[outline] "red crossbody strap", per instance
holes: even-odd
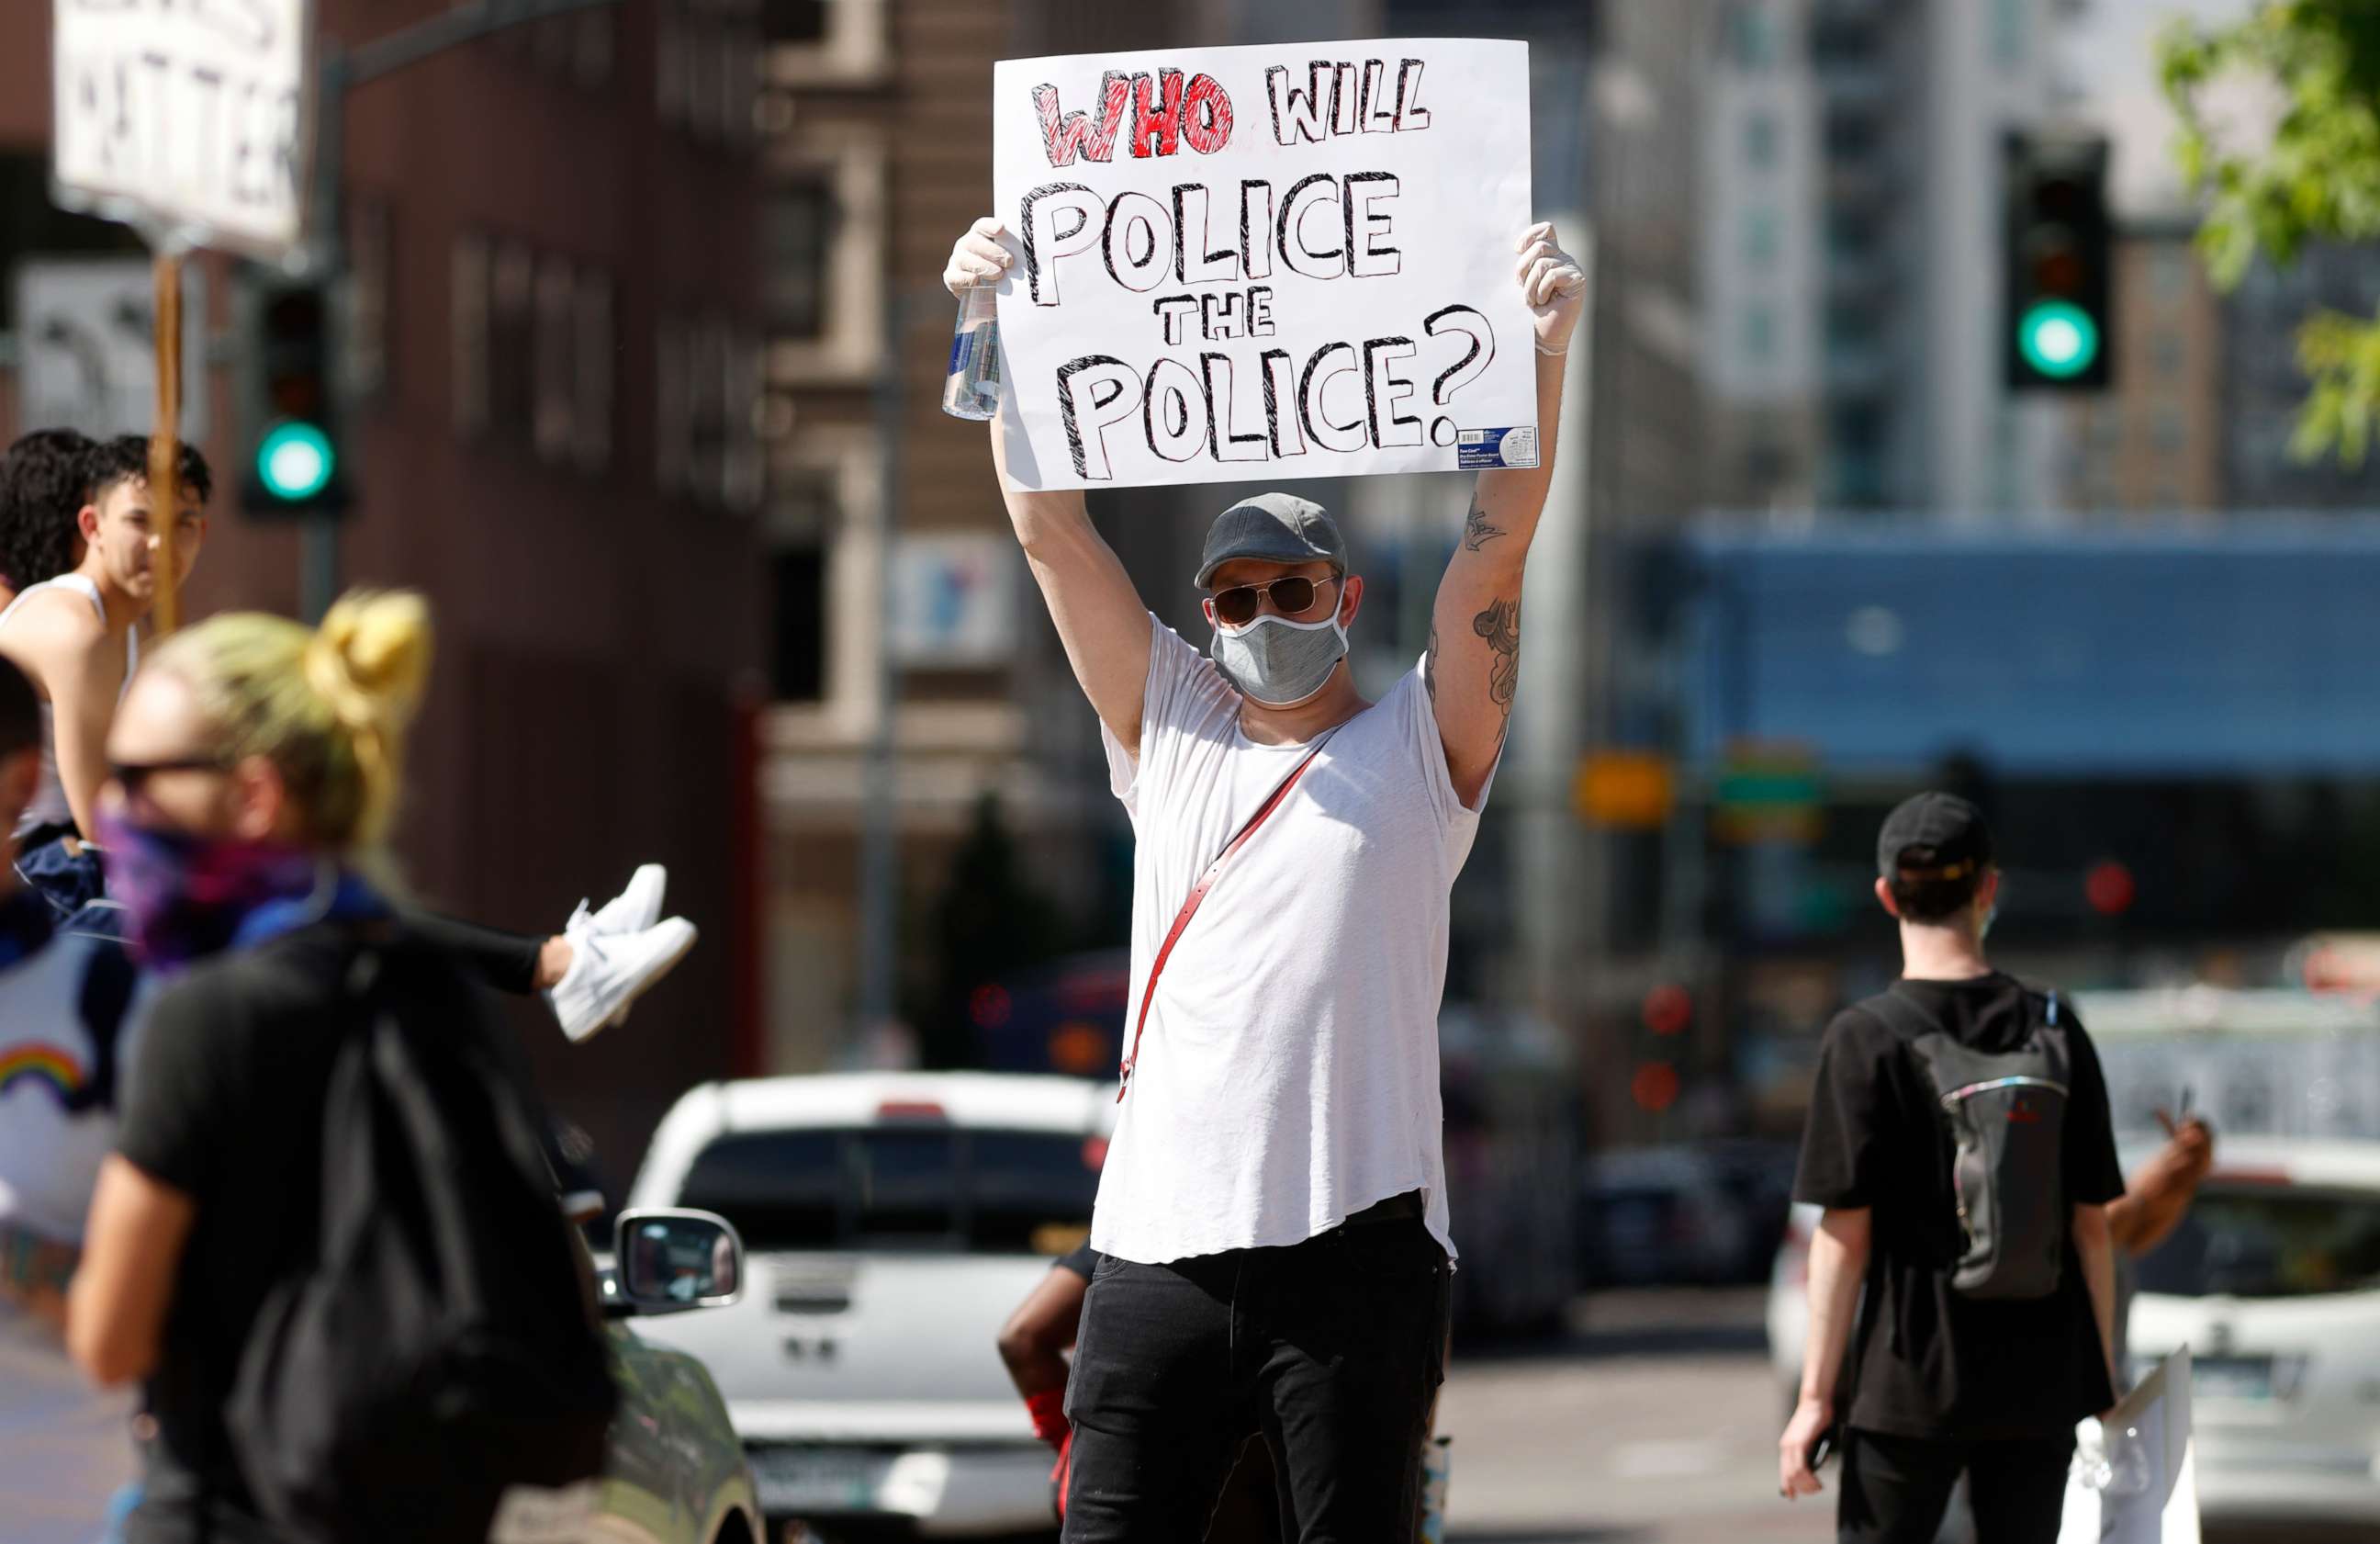
[[[1281,805],[1336,732],[1335,728],[1313,747],[1259,807],[1204,871],[1186,896],[1153,961],[1135,1024],[1131,1046],[1121,1065],[1118,1102],[1122,1101],[1127,1090],[1156,986],[1171,953],[1226,862]]]

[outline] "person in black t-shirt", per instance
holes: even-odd
[[[2113,1405],[2114,1263],[2106,1205],[2123,1194],[2102,1073],[2087,1033],[2062,1002],[2058,1006],[2070,1061],[2060,1149],[2064,1198],[2071,1210],[2057,1288],[2046,1297],[1984,1299],[1960,1292],[1951,1280],[1964,1244],[1952,1173],[1952,1142],[1935,1091],[1906,1040],[1869,1002],[1839,1014],[1826,1034],[1801,1155],[1794,1198],[1827,1209],[1810,1253],[1808,1331],[1800,1402],[1780,1441],[1780,1489],[1792,1498],[1822,1489],[1806,1459],[1820,1434],[1838,1429],[1844,1459],[1838,1512],[1840,1540],[1931,1540],[1961,1472],[1970,1475],[1979,1538],[1996,1544],[2047,1544],[2057,1538],[2076,1422]],[[1891,990],[1961,1048],[1987,1054],[2010,1054],[2038,1033],[2037,995],[1986,963],[1982,943],[1999,889],[1990,834],[1974,806],[1945,794],[1922,794],[1888,817],[1879,839],[1877,898],[1900,924],[1905,970]]]
[[[372,1001],[394,1018],[488,1041],[490,1058],[527,1095],[517,1045],[490,1031],[471,978],[441,948],[411,940],[369,878],[401,782],[403,736],[428,666],[428,617],[417,596],[395,594],[343,599],[317,629],[253,613],[218,616],[167,641],[136,677],[108,736],[112,773],[99,805],[112,881],[142,962],[172,979],[155,1001],[126,1091],[115,1150],[103,1164],[67,1308],[67,1349],[91,1379],[106,1386],[141,1379],[153,1433],[144,1445],[145,1494],[126,1525],[126,1544],[283,1544],[285,1536],[262,1519],[230,1447],[224,1410],[259,1311],[276,1287],[314,1269],[319,1252],[323,1107],[342,1035],[365,1011],[350,984],[367,949],[382,961]],[[554,1314],[593,1313],[591,1299],[555,1301]]]

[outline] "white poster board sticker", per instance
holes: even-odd
[[[1532,319],[1515,277],[1518,238],[1531,222],[1527,46],[1520,42],[1391,40],[1198,49],[1002,61],[994,69],[995,209],[1016,262],[998,286],[1003,432],[1011,478],[1026,488],[1099,487],[1536,466],[1538,454]]]

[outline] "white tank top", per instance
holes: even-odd
[[[42,707],[42,736],[41,782],[17,829],[17,835],[44,826],[73,826],[73,812],[58,772],[54,729],[54,709],[45,693]],[[83,575],[69,573],[26,587],[0,614],[0,627],[4,627],[28,599],[43,590],[63,590],[84,596],[104,625],[107,617],[96,583]],[[139,644],[137,633],[128,634],[125,681],[119,687],[119,698],[138,666]]]

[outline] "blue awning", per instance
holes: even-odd
[[[1736,739],[1802,742],[1834,772],[1903,772],[1965,751],[2010,774],[2053,776],[2380,775],[2380,520],[2236,517],[2221,529],[2143,534],[1972,534],[1901,528],[1785,535],[1705,529],[1686,538],[1688,757],[1706,767]]]

